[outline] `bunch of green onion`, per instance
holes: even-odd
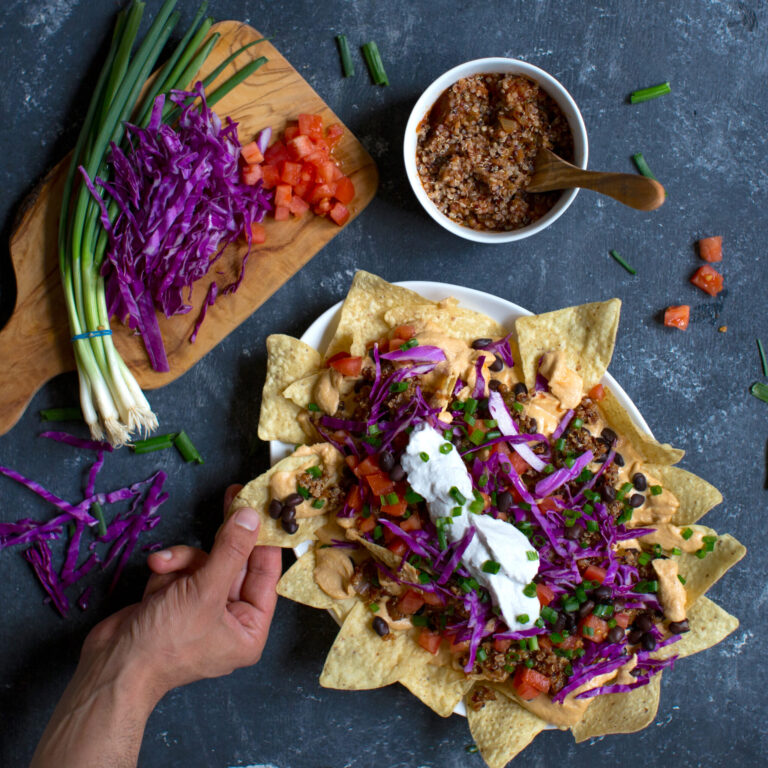
[[[77,173],[81,165],[89,179],[107,178],[107,159],[110,143],[121,144],[125,135],[124,122],[128,120],[143,127],[148,124],[156,97],[175,89],[187,91],[220,35],[214,34],[206,39],[214,19],[204,17],[208,2],[202,3],[192,24],[142,96],[141,91],[181,16],[173,10],[177,0],[166,0],[139,45],[134,49],[145,4],[135,0],[118,15],[108,55],[96,84],[90,104],[70,162],[63,195],[58,234],[59,263],[78,372],[82,413],[94,438],[105,438],[116,447],[128,442],[134,432],[148,433],[157,427],[158,421],[140,387],[117,351],[112,340],[104,284],[101,269],[108,241],[98,205]],[[262,56],[246,65],[206,97],[209,106],[214,104],[267,61]],[[236,51],[202,81],[206,90],[233,60],[257,40]],[[173,123],[180,111],[170,102],[163,113],[164,122]],[[114,221],[118,209],[113,201],[105,200],[110,221]]]

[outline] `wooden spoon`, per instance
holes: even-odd
[[[534,175],[526,189],[529,192],[542,192],[576,187],[589,189],[612,197],[625,205],[641,210],[653,210],[661,206],[665,200],[665,190],[659,182],[644,176],[635,174],[585,171],[567,162],[548,149],[540,149],[536,155]]]

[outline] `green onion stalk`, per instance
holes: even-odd
[[[118,352],[111,335],[104,280],[101,270],[108,242],[104,216],[113,222],[118,212],[114,201],[104,199],[104,190],[83,183],[81,172],[91,180],[108,175],[107,156],[111,143],[119,144],[124,141],[126,119],[147,126],[155,99],[175,89],[187,90],[219,37],[217,33],[205,39],[214,20],[204,17],[208,2],[202,2],[192,24],[141,98],[141,92],[181,15],[173,10],[177,0],[165,0],[139,46],[134,47],[146,3],[135,0],[117,16],[111,44],[72,156],[64,188],[58,234],[59,265],[78,372],[82,414],[93,436],[119,446],[128,443],[135,432],[149,434],[159,423],[139,385]],[[241,68],[206,99],[211,106],[265,62],[263,56]],[[223,64],[203,81],[206,89],[225,68]],[[180,113],[172,108],[164,116],[165,122],[173,122]],[[227,65],[253,43],[248,44],[227,59]]]

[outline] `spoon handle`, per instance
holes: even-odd
[[[612,197],[625,205],[642,210],[654,210],[664,203],[665,193],[663,186],[655,180],[636,174],[586,171],[570,164],[548,150],[541,150],[537,155],[534,175],[526,190],[530,192],[542,192],[576,187],[589,189]]]

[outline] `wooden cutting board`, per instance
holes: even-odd
[[[60,203],[67,167],[67,159],[53,169],[29,201],[10,242],[10,253],[17,280],[17,301],[11,318],[0,334],[0,435],[6,432],[15,424],[38,389],[57,374],[75,369],[64,299],[60,284],[56,243]],[[223,288],[237,276],[245,244],[232,245],[193,290],[191,312],[168,319],[161,316],[159,321],[171,369],[167,374],[151,370],[142,342],[117,320],[112,323],[116,346],[143,388],[151,389],[173,382],[236,328],[341,230],[330,220],[309,214],[286,222],[266,221],[267,241],[251,252],[243,283],[236,294],[220,298],[210,310],[194,345],[188,340],[212,278]],[[273,45],[266,41],[251,48],[221,75],[215,86],[247,62],[264,54],[269,60],[214,107],[220,116],[228,116],[239,124],[239,137],[244,144],[268,125],[278,133],[301,112],[322,114],[325,125],[341,121]],[[343,171],[355,182],[356,196],[349,206],[352,220],[373,198],[379,181],[376,166],[359,141],[347,130],[333,153]],[[255,29],[235,21],[221,21],[211,29],[221,34],[199,77],[205,76],[242,45],[262,37]]]

